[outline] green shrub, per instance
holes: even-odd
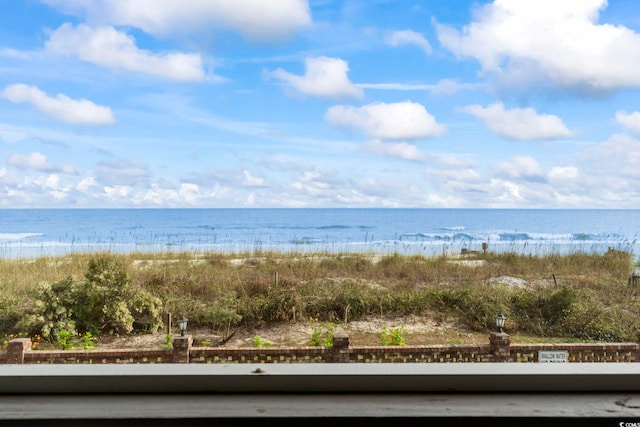
[[[311,346],[316,346],[333,347],[333,339],[335,331],[338,325],[332,322],[318,322],[313,319],[314,323],[312,327],[312,331],[309,344]]]
[[[405,335],[406,331],[404,327],[400,327],[389,329],[385,326],[384,326],[380,335],[380,344],[383,346],[405,346]]]
[[[173,348],[173,338],[171,334],[170,333],[166,333],[168,334],[165,334],[165,343],[164,348],[169,349]]]
[[[22,316],[18,301],[15,297],[13,298],[5,297],[0,295],[0,335],[12,332],[16,324]]]
[[[561,322],[570,314],[576,300],[576,293],[567,287],[563,287],[557,290],[551,289],[543,289],[535,292],[528,290],[518,292],[512,295],[511,300],[511,312],[512,318],[518,323],[518,328],[538,335],[546,336],[558,333],[561,328]]]
[[[97,337],[89,331],[88,331],[83,335],[82,336],[82,346],[83,350],[90,350],[95,349],[95,344],[97,340]]]
[[[116,333],[128,333],[135,330],[154,332],[161,324],[160,313],[160,301],[143,291],[134,291],[131,287],[128,277],[120,265],[107,258],[101,258],[90,261],[88,271],[83,282],[78,282],[70,276],[54,284],[44,283],[37,288],[35,301],[29,313],[18,323],[18,327],[28,330],[33,333],[40,333],[44,338],[53,339],[62,331],[90,331]]]
[[[57,332],[56,337],[56,342],[59,347],[63,350],[70,350],[75,347],[74,338],[75,338],[75,334],[66,330],[62,330]]]
[[[261,348],[270,347],[274,344],[272,342],[264,339],[259,336],[254,336],[252,340],[254,344],[257,348]]]
[[[17,329],[26,330],[33,334],[38,333],[45,339],[53,340],[57,339],[59,333],[64,331],[76,333],[76,319],[75,312],[79,290],[78,284],[74,281],[72,276],[53,284],[47,283],[39,284],[36,290],[36,297],[30,312],[20,321],[16,325]]]

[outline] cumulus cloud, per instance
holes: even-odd
[[[408,160],[419,161],[424,161],[426,157],[415,145],[404,142],[383,142],[379,140],[371,140],[363,143],[363,149],[380,155]]]
[[[291,188],[306,195],[316,197],[321,195],[325,196],[327,191],[335,188],[334,177],[327,171],[322,171],[314,170],[312,171],[307,171],[297,176],[295,181],[290,184]]]
[[[196,31],[209,31],[222,28],[235,31],[252,40],[259,41],[269,41],[280,40],[289,36],[297,30],[312,24],[308,0],[281,0],[275,1],[253,0],[184,0],[180,1],[170,0],[95,0],[91,1],[65,0],[42,0],[47,4],[65,12],[85,18],[89,21],[101,24],[136,27],[150,34],[165,36],[176,33],[190,33]]]
[[[640,112],[636,112],[628,113],[625,111],[618,111],[615,115],[615,121],[619,124],[625,129],[633,133],[640,134]]]
[[[438,136],[444,133],[445,126],[437,123],[435,117],[428,112],[423,105],[409,101],[394,103],[374,103],[359,107],[355,107],[347,105],[341,105],[330,107],[325,114],[325,120],[333,126],[348,129],[353,128],[372,138],[383,140],[411,140]]]
[[[640,86],[640,34],[622,25],[598,24],[599,12],[607,6],[607,0],[540,0],[533,2],[518,0],[496,0],[476,10],[473,22],[458,30],[449,26],[435,23],[439,43],[460,58],[474,58],[481,64],[482,69],[507,84],[538,83],[549,83],[555,86],[596,92]]]
[[[640,139],[635,138],[624,134],[615,134],[605,141],[584,151],[581,155],[589,169],[593,173],[604,177],[632,179],[636,181],[633,188],[640,188],[640,176],[638,173],[638,164],[640,164]]]
[[[63,94],[59,94],[55,97],[51,97],[37,87],[24,84],[14,84],[6,87],[0,95],[3,98],[15,103],[30,103],[37,109],[43,113],[55,119],[72,124],[107,125],[115,123],[114,115],[109,107],[101,106],[85,99],[74,100]]]
[[[503,103],[497,103],[484,107],[477,105],[473,105],[462,108],[463,111],[472,115],[482,120],[489,129],[496,134],[503,137],[516,140],[528,141],[533,140],[544,140],[571,137],[573,134],[566,126],[558,116],[547,114],[538,114],[533,108],[517,108],[505,110]]]
[[[202,81],[205,77],[201,55],[193,53],[189,54],[176,52],[159,54],[139,49],[136,45],[135,39],[125,33],[108,26],[93,28],[85,24],[81,24],[76,27],[69,23],[65,23],[53,32],[45,44],[45,49],[50,53],[67,56],[76,57],[80,60],[119,71],[130,71],[158,76],[164,78],[179,81]]]
[[[68,174],[77,174],[77,172],[73,165],[67,164],[56,165],[49,162],[47,158],[44,154],[37,152],[33,152],[28,154],[13,154],[8,159],[8,163],[9,165],[18,169],[25,169],[46,172],[60,172]]]
[[[14,185],[15,185],[15,178],[7,172],[7,169],[3,167],[4,168],[0,168],[0,184],[7,186]]]
[[[418,47],[424,51],[428,55],[431,53],[432,49],[430,44],[426,38],[421,34],[417,32],[410,30],[403,30],[401,31],[396,31],[387,36],[386,41],[387,44],[394,47],[397,47],[401,45],[414,45]]]
[[[261,187],[265,186],[265,182],[264,178],[253,175],[252,173],[246,170],[243,170],[243,178],[242,185],[248,187]]]
[[[555,166],[550,169],[548,175],[549,180],[555,183],[572,182],[576,180],[580,177],[580,173],[578,168],[574,166]]]
[[[278,69],[267,74],[268,77],[272,77],[282,81],[303,94],[339,99],[358,97],[362,97],[363,93],[362,89],[353,84],[349,79],[347,75],[349,68],[347,61],[337,58],[320,57],[316,58],[308,58],[305,62],[305,74],[301,76],[290,73],[282,69]]]
[[[504,162],[498,164],[495,168],[496,173],[503,178],[515,179],[519,179],[536,182],[545,182],[544,172],[540,167],[536,159],[529,156],[515,156]]]

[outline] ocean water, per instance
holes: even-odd
[[[60,255],[76,252],[93,252],[108,251],[120,253],[134,252],[183,251],[197,252],[214,251],[226,253],[254,251],[311,252],[351,252],[419,254],[428,256],[457,253],[463,250],[480,250],[483,243],[487,243],[490,251],[535,254],[584,252],[603,253],[610,248],[640,254],[640,210],[556,210],[498,209],[10,209],[0,211],[0,258],[25,258]]]

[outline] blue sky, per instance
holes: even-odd
[[[0,17],[0,207],[329,207],[640,208],[640,12],[636,0],[505,0],[483,1],[395,0],[234,0],[21,0],[3,2]]]

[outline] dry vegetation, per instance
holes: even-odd
[[[628,277],[633,265],[633,257],[629,253],[610,251],[604,255],[582,254],[534,256],[513,254],[479,254],[464,258],[389,255],[248,253],[244,254],[193,253],[137,254],[89,254],[31,260],[0,260],[0,336],[14,332],[37,333],[38,322],[26,324],[24,318],[36,319],[44,299],[40,283],[60,284],[70,280],[87,288],[87,268],[92,260],[104,258],[119,271],[125,273],[127,284],[120,296],[145,295],[159,302],[158,310],[145,312],[145,316],[158,315],[155,322],[135,320],[133,332],[155,330],[161,323],[162,312],[188,316],[190,330],[195,330],[201,338],[214,344],[235,332],[234,345],[249,345],[251,336],[257,335],[280,344],[303,344],[313,325],[325,321],[335,322],[364,343],[373,344],[379,326],[406,326],[409,343],[484,342],[488,331],[493,329],[496,314],[502,312],[508,317],[507,328],[516,341],[552,340],[621,341],[635,340],[638,329],[639,291],[628,284]],[[76,321],[79,333],[90,329],[104,336],[106,323]],[[74,317],[73,311],[86,311],[86,302],[74,301],[74,308],[64,315]],[[95,273],[90,280],[102,280],[101,274]],[[114,327],[110,331],[120,334],[124,332]],[[57,298],[55,292],[45,298]]]

